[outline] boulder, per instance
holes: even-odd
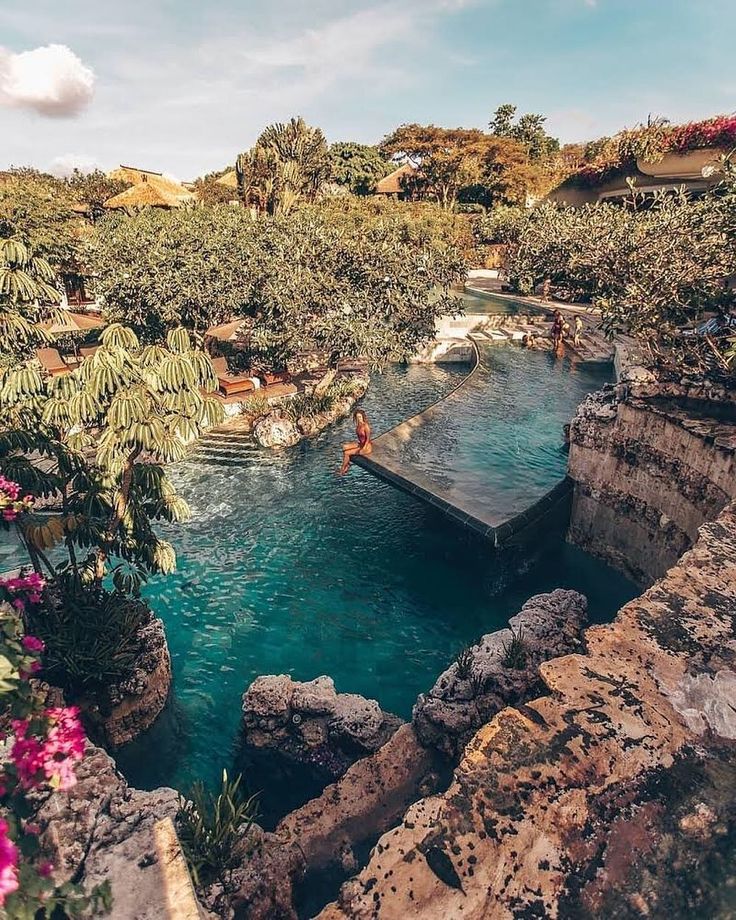
[[[505,707],[519,704],[538,695],[543,689],[538,667],[543,661],[579,650],[582,644],[582,632],[587,620],[587,602],[584,596],[574,591],[558,589],[548,594],[534,596],[525,603],[520,612],[509,620],[510,627],[483,636],[476,645],[470,647],[440,676],[430,691],[419,696],[413,711],[413,723],[421,741],[455,760],[459,758],[465,746],[479,728]]]
[[[285,416],[278,410],[273,410],[254,424],[253,435],[261,446],[272,448],[285,448],[293,446],[301,440],[302,436],[293,420]]]
[[[102,697],[98,694],[94,700],[88,699],[79,701],[87,725],[94,737],[102,742],[109,749],[114,750],[131,741],[151,727],[166,705],[171,687],[171,663],[163,622],[152,615],[138,630],[140,649],[133,672],[125,679],[108,687]]]
[[[308,682],[296,682],[286,675],[270,675],[257,678],[243,696],[243,729],[241,754],[251,786],[261,789],[264,812],[268,815],[269,803],[273,803],[275,818],[319,794],[326,785],[344,774],[351,764],[379,749],[392,735],[402,722],[397,716],[383,712],[377,702],[352,694],[338,694],[331,678],[323,676]]]

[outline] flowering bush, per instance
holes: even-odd
[[[69,790],[76,782],[74,767],[84,754],[85,738],[77,707],[47,707],[30,682],[30,677],[40,669],[44,643],[36,637],[24,634],[19,612],[40,599],[43,581],[39,576],[24,576],[0,581],[0,720],[0,741],[11,735],[9,757],[0,770],[0,910],[11,920],[26,920],[54,916],[83,917],[91,911],[110,908],[109,885],[99,886],[87,896],[79,885],[69,882],[57,885],[53,877],[54,865],[40,858],[39,827],[32,822],[33,809],[27,795],[31,791],[52,792]]]
[[[26,495],[21,498],[19,484],[0,475],[0,519],[6,528],[22,513],[29,511],[34,501],[33,495]]]

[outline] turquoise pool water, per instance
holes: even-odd
[[[547,351],[528,351],[516,346],[488,345],[479,347],[480,367],[458,391],[425,416],[422,424],[413,429],[410,438],[390,435],[381,440],[374,456],[458,507],[491,524],[498,525],[532,505],[566,474],[567,457],[562,430],[585,395],[611,379],[610,368],[578,364]]]
[[[163,783],[185,789],[196,776],[213,782],[230,762],[238,730],[241,694],[259,673],[288,673],[301,680],[331,674],[339,691],[357,692],[378,699],[385,708],[408,717],[417,694],[428,687],[460,650],[483,633],[502,626],[531,594],[561,586],[579,588],[589,595],[593,619],[604,620],[637,591],[630,583],[590,557],[558,541],[543,547],[535,560],[497,555],[417,501],[357,468],[342,478],[336,476],[340,443],[351,434],[348,420],[318,438],[281,453],[262,450],[243,440],[230,456],[206,447],[173,470],[173,478],[193,509],[192,522],[169,533],[178,551],[178,571],[171,577],[156,579],[147,588],[148,599],[166,624],[174,671],[174,694],[169,710],[148,735],[121,753],[119,763],[132,781],[145,787]],[[384,430],[422,409],[451,388],[468,368],[398,367],[374,378],[364,403],[376,430]],[[515,438],[509,417],[505,436]]]
[[[470,291],[464,291],[460,296],[463,302],[463,308],[466,313],[479,314],[526,314],[545,313],[544,309],[526,301],[505,295],[499,295],[492,292],[477,293]]]

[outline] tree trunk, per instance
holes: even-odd
[[[116,496],[113,511],[111,515],[103,538],[103,542],[96,555],[95,570],[95,578],[99,583],[103,580],[105,572],[105,566],[109,553],[110,548],[114,542],[117,530],[125,515],[128,505],[135,461],[140,451],[136,450],[127,460],[122,474],[120,488]]]

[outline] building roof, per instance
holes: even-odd
[[[108,209],[121,209],[146,207],[179,208],[196,199],[195,195],[173,180],[154,174],[144,176],[129,188],[104,202],[104,207]]]
[[[235,169],[231,169],[216,180],[216,183],[220,184],[229,188],[236,189],[238,188],[237,175]]]
[[[401,194],[405,189],[402,179],[412,175],[416,172],[416,168],[408,163],[404,163],[376,184],[375,189],[376,194]]]

